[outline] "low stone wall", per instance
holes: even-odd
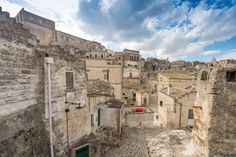
[[[126,113],[125,118],[125,124],[129,127],[153,127],[154,117],[154,112],[137,113],[128,112],[130,113]]]

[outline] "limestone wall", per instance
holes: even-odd
[[[49,52],[49,56],[55,61],[51,65],[51,80],[52,98],[53,120],[53,130],[54,138],[55,154],[58,156],[64,157],[68,151],[68,145],[70,149],[73,149],[72,145],[76,145],[80,140],[83,137],[90,134],[91,130],[90,117],[90,112],[89,107],[87,104],[87,92],[85,68],[85,62],[77,58],[72,54],[68,51],[64,51],[58,46],[53,46],[48,48],[42,49],[38,49],[38,51],[44,51]],[[67,89],[66,84],[66,72],[73,72],[73,89]],[[45,103],[46,113],[47,113],[48,100],[47,95],[47,70],[45,65],[45,97]],[[65,109],[68,108],[70,112],[67,112],[68,118],[66,118],[66,114]],[[77,109],[79,103],[84,107],[80,109]],[[70,103],[77,103],[74,105]],[[46,114],[46,119],[46,121],[48,117]],[[67,124],[68,126],[68,132],[67,129]]]
[[[236,154],[236,116],[235,103],[236,105],[236,88],[235,75],[232,75],[233,80],[227,80],[227,76],[229,72],[236,72],[236,68],[208,68],[210,69],[205,69],[199,72],[197,88],[197,94],[194,109],[194,122],[193,135],[195,142],[202,148],[199,152],[198,156],[207,156],[211,157],[214,156],[220,157],[227,156],[235,156]]]
[[[16,157],[20,156],[31,157],[36,155],[40,157],[47,157],[49,153],[49,140],[45,125],[45,121],[43,120],[45,111],[44,104],[44,75],[43,71],[44,67],[44,54],[35,51],[29,41],[33,41],[34,37],[26,30],[8,25],[0,25],[0,40],[0,123],[1,127],[0,132],[0,157]]]
[[[128,125],[130,127],[153,127],[154,117],[154,112],[149,112],[151,113],[131,113],[126,115],[126,123],[125,121],[126,125]]]

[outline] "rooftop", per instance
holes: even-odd
[[[177,71],[166,71],[164,72],[160,72],[159,74],[167,78],[172,79],[181,79],[188,80],[192,80],[194,76],[183,72]]]
[[[170,92],[169,90],[170,93],[168,94],[168,89],[167,87],[162,89],[161,88],[161,92],[166,94],[174,98],[177,99],[185,95],[186,94],[193,92],[195,92],[195,88],[191,86],[188,87],[184,89],[176,88],[170,88]]]
[[[112,86],[110,86],[110,84],[108,82],[99,80],[89,80],[87,84],[87,95],[93,97],[93,96],[97,96],[101,95],[104,96],[108,96],[112,97],[113,95],[113,90],[114,90]]]
[[[116,108],[120,109],[122,106],[123,102],[120,101],[116,99],[113,98],[104,103],[109,106],[107,107],[109,108]]]

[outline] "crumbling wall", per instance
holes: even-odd
[[[236,68],[212,68],[210,69],[205,69],[200,72],[198,77],[197,94],[195,104],[193,109],[194,113],[194,122],[193,135],[195,143],[200,146],[200,148],[198,156],[207,156],[211,157],[214,156],[220,157],[227,156],[235,156],[236,152],[235,147],[236,149],[236,109],[236,84],[235,79],[232,81],[227,80],[227,72],[236,72]],[[207,77],[202,77],[202,74],[207,74]]]
[[[31,156],[45,157],[49,156],[49,141],[48,134],[45,128],[45,123],[43,119],[44,115],[44,84],[43,61],[44,55],[35,51],[31,44],[35,42],[35,37],[26,30],[17,25],[13,25],[1,24],[0,27],[0,123],[1,127],[0,132],[0,157],[33,157]]]

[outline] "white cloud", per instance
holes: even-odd
[[[209,51],[204,51],[204,53],[202,54],[207,55],[216,55],[221,53],[221,51],[219,50],[207,50]]]
[[[231,49],[233,50],[229,50],[229,51],[224,53],[223,55],[218,58],[219,59],[236,59],[236,49]]]
[[[56,29],[77,36],[88,39],[90,39],[95,38],[88,34],[84,33],[83,29],[84,25],[83,21],[82,21],[78,18],[76,14],[77,14],[79,7],[79,0],[69,0],[71,1],[64,0],[60,0],[60,2],[56,0],[45,1],[41,0],[25,0],[25,6],[21,6],[19,4],[8,2],[10,1],[4,0],[0,0],[2,8],[7,11],[10,12],[11,16],[15,16],[19,11],[22,7],[26,10],[44,17],[52,20],[55,21],[56,27]]]
[[[7,11],[10,12],[11,16],[15,17],[17,14],[22,8],[23,7],[19,5],[11,2],[7,0],[0,0],[0,6],[1,6],[3,11]]]
[[[146,54],[147,51],[152,56],[161,56],[173,58],[183,58],[187,56],[192,54],[207,55],[213,55],[220,54],[221,50],[207,51],[203,51],[206,46],[218,41],[223,41],[232,37],[236,35],[236,18],[235,14],[236,10],[236,6],[228,9],[206,9],[203,3],[198,6],[197,8],[191,9],[188,13],[182,10],[186,10],[186,4],[174,10],[173,9],[173,13],[168,13],[163,16],[153,17],[149,17],[144,21],[143,25],[154,34],[149,38],[145,38],[141,40],[132,39],[132,42],[121,42],[122,47],[131,47],[134,49],[138,49],[144,52],[146,52],[142,54]],[[173,27],[164,26],[174,19],[180,23],[187,19],[192,23],[188,24],[179,26],[177,25]],[[160,31],[155,29],[161,26]],[[175,17],[175,14],[180,15]]]
[[[62,0],[59,2],[56,0],[51,0],[46,2],[42,0],[27,0],[25,1],[28,5],[24,6],[25,9],[32,12],[53,20],[56,21],[56,27],[57,29],[74,35],[91,40],[97,40],[109,48],[116,50],[127,48],[139,50],[146,56],[165,57],[170,57],[170,59],[177,58],[183,58],[191,54],[212,55],[218,55],[222,53],[218,50],[210,51],[204,51],[204,48],[208,45],[218,41],[223,41],[236,35],[236,6],[229,8],[216,9],[206,8],[203,2],[195,8],[189,8],[188,2],[185,2],[180,6],[176,8],[172,8],[168,7],[162,10],[163,11],[156,15],[149,16],[141,22],[140,27],[152,35],[144,36],[139,35],[143,33],[138,30],[130,28],[127,30],[118,30],[110,23],[104,23],[104,30],[98,30],[96,24],[93,24],[93,31],[91,31],[92,26],[87,28],[88,24],[82,21],[78,12],[81,0]],[[21,6],[10,1],[4,0],[0,0],[0,3],[4,10],[9,11],[14,17],[21,8]],[[104,14],[109,15],[109,11],[117,5],[118,0],[99,0],[99,7]],[[134,15],[145,15],[148,10],[156,4],[153,3],[145,9],[140,11]],[[128,34],[136,34],[131,37],[123,37]],[[163,0],[162,2],[156,1],[162,5],[168,1]],[[124,20],[132,20],[133,16],[128,18],[124,17]],[[91,0],[82,0],[91,3]],[[233,52],[228,53],[232,55],[235,53]],[[111,26],[105,26],[111,24]]]
[[[102,11],[106,13],[107,12],[111,9],[112,9],[112,8],[117,1],[118,0],[100,0],[100,7]]]

